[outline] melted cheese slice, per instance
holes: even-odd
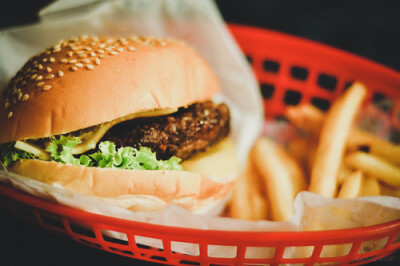
[[[170,114],[176,112],[178,108],[167,108],[163,109],[159,109],[150,111],[136,113],[132,114],[107,122],[101,124],[81,131],[79,138],[83,141],[72,149],[72,154],[81,154],[87,151],[95,148],[97,144],[104,135],[110,128],[119,123],[133,119],[143,117],[149,117],[160,116]]]

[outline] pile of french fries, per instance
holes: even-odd
[[[335,101],[326,114],[308,103],[287,108],[286,115],[290,122],[303,133],[290,141],[285,147],[277,144],[270,138],[263,136],[257,140],[250,153],[247,169],[241,176],[235,187],[233,196],[228,206],[227,211],[229,217],[250,220],[264,220],[283,221],[288,220],[293,216],[294,200],[298,192],[307,190],[327,197],[348,198],[383,195],[400,197],[400,146],[355,127],[355,120],[368,91],[363,84],[356,82]]]

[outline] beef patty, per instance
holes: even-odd
[[[131,120],[118,124],[113,127],[103,136],[102,141],[112,141],[118,146],[130,146],[136,148],[143,146],[151,148],[152,151],[156,153],[158,159],[167,159],[174,155],[184,160],[199,152],[207,150],[207,148],[227,136],[230,130],[230,112],[228,107],[225,103],[216,104],[211,101],[204,101],[206,102],[195,103],[185,108],[179,108],[177,112],[164,116],[140,118]]]

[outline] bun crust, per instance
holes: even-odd
[[[126,170],[68,165],[56,162],[50,162],[38,160],[22,160],[17,162],[9,168],[11,172],[49,184],[57,183],[69,190],[85,195],[99,197],[105,201],[135,211],[148,211],[160,209],[170,204],[176,204],[192,211],[199,211],[203,208],[218,201],[223,201],[228,197],[239,169],[235,160],[226,160],[224,164],[220,163],[223,158],[231,159],[235,149],[233,144],[230,140],[226,139],[209,151],[192,159],[188,160],[190,165],[185,171],[165,170]],[[209,178],[200,171],[191,171],[206,164],[209,171],[219,173]]]
[[[0,143],[32,138],[37,138],[66,133],[95,125],[137,112],[163,108],[177,108],[208,99],[220,90],[217,79],[208,65],[191,47],[174,41],[142,38],[130,39],[81,38],[62,42],[28,61],[13,79],[3,95],[0,105]]]

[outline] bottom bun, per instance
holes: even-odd
[[[231,140],[225,139],[206,152],[186,161],[182,164],[184,171],[170,170],[127,170],[67,165],[60,163],[29,159],[20,161],[14,164],[9,170],[14,173],[49,184],[58,184],[69,190],[85,195],[98,197],[106,202],[135,211],[153,211],[161,209],[168,205],[175,204],[194,212],[205,213],[215,212],[214,207],[207,211],[207,207],[222,205],[217,202],[225,202],[233,186],[234,181],[239,172],[235,155],[235,147]]]

